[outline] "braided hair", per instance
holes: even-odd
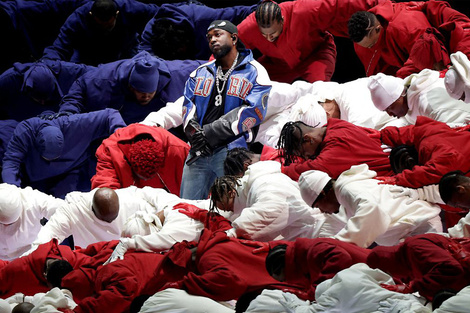
[[[357,43],[364,39],[364,37],[368,35],[371,28],[375,23],[376,18],[374,14],[366,11],[361,11],[354,13],[351,17],[348,22],[348,32],[349,36],[352,41]]]
[[[214,183],[210,189],[211,200],[211,204],[208,212],[217,212],[218,214],[218,209],[215,204],[217,202],[223,201],[223,198],[233,191],[234,191],[238,197],[238,193],[236,189],[240,184],[237,177],[229,175],[225,175],[216,179]]]
[[[245,171],[245,163],[248,162],[251,164],[251,159],[254,153],[245,148],[238,147],[240,148],[235,148],[228,151],[226,158],[224,162],[224,171],[225,175],[238,176],[243,176]]]
[[[414,146],[404,145],[400,145],[393,148],[391,151],[389,158],[392,170],[396,174],[400,173],[407,169],[410,170],[415,166],[419,164],[418,152]]]
[[[269,0],[265,0],[256,8],[255,16],[258,26],[263,28],[267,28],[271,26],[273,21],[282,22],[282,15],[280,6],[276,2]]]
[[[302,156],[300,151],[304,133],[311,127],[300,121],[295,122],[289,122],[284,125],[281,131],[277,146],[279,150],[279,156],[285,160],[284,165],[286,166],[294,162],[297,157]]]

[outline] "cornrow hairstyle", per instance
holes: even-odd
[[[407,169],[410,170],[416,165],[418,165],[418,152],[414,146],[406,145],[400,145],[395,147],[391,150],[389,158],[392,170],[396,174],[401,173],[402,171]]]
[[[238,193],[236,189],[240,184],[237,177],[228,175],[217,178],[214,183],[210,189],[211,201],[209,212],[214,212],[219,213],[215,203],[224,200],[222,199],[230,193],[228,192],[234,191],[238,197]]]
[[[465,174],[462,171],[458,170],[456,171],[452,171],[444,175],[443,176],[440,180],[439,185],[439,191],[441,198],[444,202],[444,203],[448,203],[450,200],[456,189],[456,187],[464,182],[466,178]]]
[[[254,153],[245,148],[235,148],[228,151],[226,158],[224,162],[224,174],[234,176],[243,176],[245,171],[244,165],[246,161],[250,161]]]
[[[270,250],[266,258],[265,262],[265,266],[267,271],[271,276],[275,275],[279,275],[284,268],[285,268],[285,258],[286,254],[287,246],[286,244],[282,244],[276,246]]]
[[[285,160],[284,165],[286,166],[292,163],[296,160],[296,157],[301,156],[300,149],[302,143],[304,132],[305,127],[311,127],[306,124],[300,121],[295,122],[289,122],[284,125],[281,131],[277,146],[279,150],[279,156]]]
[[[265,0],[256,8],[255,16],[258,26],[263,28],[267,28],[271,26],[273,21],[282,22],[282,15],[280,6],[276,2],[269,0]]]
[[[351,17],[348,22],[348,32],[350,39],[354,42],[359,42],[366,36],[367,36],[370,30],[370,27],[374,25],[376,18],[374,14],[366,11],[361,11],[354,13]]]

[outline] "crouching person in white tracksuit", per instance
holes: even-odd
[[[19,257],[29,249],[31,244],[38,234],[41,229],[41,218],[49,219],[54,214],[57,209],[65,203],[64,200],[51,196],[29,187],[21,188],[14,185],[4,183],[0,185],[0,232],[2,239],[0,242],[0,260],[10,261]]]
[[[390,246],[398,244],[401,239],[409,236],[431,232],[442,232],[442,225],[439,215],[441,207],[422,200],[410,201],[409,197],[405,196],[396,197],[390,190],[390,186],[381,184],[379,180],[373,179],[377,176],[375,171],[371,171],[366,164],[352,166],[350,170],[343,172],[336,181],[331,179],[326,173],[314,170],[305,172],[299,177],[299,184],[303,198],[308,204],[318,208],[326,213],[335,214],[345,223],[344,227],[333,237],[340,240],[353,243],[365,248],[375,242],[380,245]]]
[[[243,148],[237,148],[229,151],[224,166],[225,176],[218,178],[211,189],[211,200],[218,209],[231,212],[228,218],[232,223],[233,228],[227,231],[228,236],[264,241],[268,241],[277,239],[294,240],[299,237],[313,238],[321,236],[326,237],[322,233],[322,227],[326,217],[317,209],[309,207],[302,199],[297,183],[281,172],[281,164],[274,161],[265,161],[253,162],[256,158],[254,154]],[[240,159],[240,153],[247,157]]]
[[[48,242],[55,237],[59,242],[73,234],[75,245],[82,247],[86,247],[90,244],[102,241],[116,240],[120,238],[124,224],[131,215],[138,211],[143,211],[157,213],[158,208],[146,199],[142,189],[132,186],[127,188],[114,190],[107,188],[98,188],[88,192],[73,192],[66,195],[65,204],[58,208],[49,221],[39,232],[31,247],[27,254],[33,251],[39,245]],[[151,188],[158,194],[159,189]]]
[[[380,284],[395,284],[391,276],[378,269],[372,269],[363,263],[359,263],[337,273],[334,277],[323,282],[318,285],[315,294],[316,301],[309,302],[301,300],[291,293],[285,293],[279,290],[264,290],[261,295],[252,301],[245,313],[267,312],[276,313],[278,312],[301,313],[340,312],[357,313],[372,313],[379,312],[398,313],[402,312],[413,313],[431,313],[430,309],[422,305],[421,301],[413,295],[394,292],[381,287]]]
[[[184,214],[179,212],[180,209],[184,210],[188,206],[207,211],[210,205],[210,200],[186,200],[159,188],[145,187],[140,190],[139,196],[156,209],[154,212],[144,211],[137,212],[128,218],[122,231],[120,242],[116,247],[111,256],[105,264],[124,258],[127,250],[132,249],[137,251],[152,252],[159,252],[168,250],[176,243],[184,240],[189,241],[197,241],[204,227],[203,223]]]

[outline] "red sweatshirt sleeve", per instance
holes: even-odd
[[[311,267],[310,278],[316,278],[312,282],[315,286],[327,279],[329,279],[336,275],[340,271],[351,266],[353,262],[352,258],[347,251],[338,245],[326,242],[316,242],[309,250],[307,256],[307,262],[310,264],[318,264],[318,268]]]
[[[425,164],[416,166],[409,170],[404,170],[403,172],[396,175],[397,184],[406,187],[417,188],[433,184],[437,184],[444,174],[448,173],[450,171],[458,169],[459,164],[465,164],[466,157],[461,153],[449,145],[443,144],[437,144],[432,146],[425,147],[429,149],[419,149],[420,159],[421,160],[423,156],[428,158]]]
[[[382,143],[387,145],[393,148],[400,145],[414,145],[414,132],[413,134],[414,125],[410,125],[403,127],[395,127],[393,126],[387,127],[380,131]]]
[[[103,142],[98,148],[96,152],[97,162],[96,174],[91,178],[92,185],[92,189],[102,187],[106,187],[114,189],[118,189],[122,187],[121,183],[116,170],[114,164],[111,154],[105,142]]]
[[[139,285],[134,273],[130,272],[126,273],[127,269],[123,268],[113,267],[109,267],[109,271],[104,272],[102,269],[95,283],[95,288],[97,291],[92,297],[88,297],[83,299],[74,310],[77,313],[111,312],[126,311],[137,294],[135,294],[139,289]],[[103,267],[104,270],[107,267]]]
[[[406,248],[409,264],[413,272],[413,280],[409,283],[412,290],[418,291],[423,296],[431,300],[436,293],[447,286],[450,286],[459,280],[463,281],[464,270],[459,262],[452,256],[448,250],[428,239],[423,237],[408,241]]]
[[[207,297],[217,301],[228,301],[240,297],[245,292],[247,285],[244,280],[233,273],[233,271],[225,267],[219,265],[214,262],[213,267],[208,271],[201,275],[190,272],[183,280],[183,286],[186,291],[191,294]]]

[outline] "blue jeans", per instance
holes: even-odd
[[[216,149],[212,155],[207,157],[201,157],[189,166],[185,163],[182,176],[182,181],[180,193],[180,197],[184,199],[196,200],[207,199],[209,191],[216,178],[224,175],[223,165],[228,151],[227,147],[226,147]],[[189,154],[187,160],[193,155]]]

